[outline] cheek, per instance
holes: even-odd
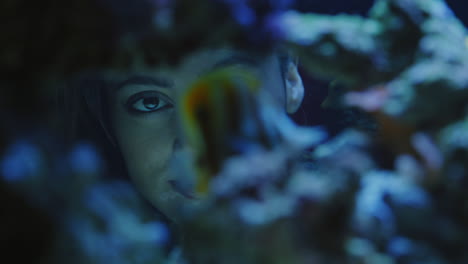
[[[116,125],[116,136],[130,176],[136,184],[141,186],[150,185],[154,187],[165,177],[169,161],[173,153],[173,145],[176,138],[174,126],[172,120],[172,115],[168,115],[141,120],[128,119],[122,118]]]

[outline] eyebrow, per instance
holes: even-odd
[[[117,91],[129,85],[152,85],[165,88],[171,88],[175,85],[173,82],[167,79],[160,77],[152,76],[137,74],[138,75],[133,75],[121,82],[116,85],[114,91]],[[238,64],[256,67],[260,65],[260,61],[258,57],[253,54],[236,53],[222,59],[209,68],[209,72],[210,71],[229,66]]]
[[[116,91],[117,91],[126,86],[131,85],[152,85],[165,88],[171,88],[174,86],[173,82],[164,78],[156,77],[152,76],[142,75],[138,74],[140,75],[133,75],[121,82],[116,85],[115,90]]]

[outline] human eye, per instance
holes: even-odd
[[[172,108],[173,104],[170,98],[162,93],[156,91],[150,90],[152,91],[145,91],[139,92],[130,96],[127,100],[125,104],[126,108],[130,113],[139,114],[150,113],[167,109]]]

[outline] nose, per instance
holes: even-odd
[[[196,180],[194,171],[195,171],[194,167],[192,154],[186,144],[182,143],[184,142],[178,138],[175,138],[173,145],[173,153],[171,158],[171,162],[170,166],[171,170],[171,176],[169,182],[176,192],[178,192],[187,198],[193,199],[195,194],[194,193],[195,180]]]

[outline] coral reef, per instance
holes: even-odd
[[[60,263],[73,257],[76,263],[165,263],[168,249],[173,251],[170,263],[468,263],[468,197],[466,193],[468,169],[468,61],[467,30],[442,0],[376,0],[368,16],[303,13],[293,10],[299,1],[120,1],[72,1],[68,8],[52,0],[49,9],[44,6],[38,11],[22,12],[15,26],[6,31],[0,58],[3,86],[19,88],[8,90],[0,113],[3,117],[13,112],[14,117],[5,119],[1,143],[1,177],[2,197],[7,205],[21,200],[21,210],[5,206],[5,239],[0,246],[18,245],[9,241],[25,239],[23,221],[16,223],[14,217],[39,216],[37,223],[41,245],[28,245],[41,249],[30,257],[41,257],[43,263]],[[209,194],[198,207],[187,210],[180,228],[182,254],[172,248],[176,236],[166,222],[159,220],[127,182],[99,179],[105,164],[93,146],[82,143],[63,151],[50,135],[30,132],[17,136],[11,127],[16,117],[35,113],[51,93],[49,88],[77,72],[90,68],[113,67],[124,70],[139,64],[175,63],[185,54],[205,46],[217,46],[226,43],[258,51],[265,51],[280,46],[291,50],[301,58],[301,65],[307,73],[334,79],[347,89],[330,93],[329,103],[366,112],[374,119],[373,134],[352,127],[328,139],[320,128],[299,128],[286,117],[270,109],[269,102],[251,100],[260,127],[268,127],[279,136],[272,142],[251,142],[241,154],[222,157],[222,166],[214,175],[210,175]],[[25,7],[6,0],[0,12],[8,14]],[[44,32],[33,44],[20,32]],[[32,86],[34,96],[22,102],[23,90]],[[19,101],[31,108],[18,110]],[[47,114],[41,111],[39,120],[48,119]]]
[[[271,164],[282,164],[276,159],[257,153],[265,166],[250,166],[250,175],[243,182],[248,191],[238,188],[227,198],[221,194],[195,217],[189,217],[187,228],[188,258],[195,263],[406,263],[426,262],[433,263],[463,263],[467,261],[466,248],[465,200],[463,192],[466,173],[465,125],[467,94],[467,64],[466,29],[455,17],[443,1],[382,0],[375,3],[367,18],[348,15],[330,16],[289,11],[277,16],[274,25],[282,39],[298,53],[305,68],[313,73],[335,78],[350,89],[336,95],[344,106],[360,108],[371,113],[377,124],[377,135],[370,135],[363,132],[348,130],[311,151],[312,168],[292,170],[281,177],[281,169],[259,171]],[[197,241],[204,241],[205,235],[210,246],[223,255],[200,249]],[[219,174],[216,182],[227,182],[233,172],[229,170]],[[390,166],[382,167],[382,156],[390,160]],[[245,165],[237,165],[237,174],[242,176]],[[250,179],[263,175],[262,179],[252,186]],[[247,162],[253,157],[238,157]],[[216,223],[210,230],[209,219]],[[228,226],[236,226],[234,231]]]

